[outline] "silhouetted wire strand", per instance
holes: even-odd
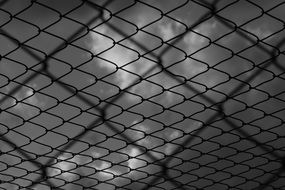
[[[44,63],[45,65],[44,69],[43,70],[47,72],[52,79],[55,80],[51,74],[48,70],[48,63],[47,65],[48,58],[53,56],[66,47],[66,41],[68,43],[75,38],[78,34],[82,33],[85,29],[85,27],[82,27],[75,32],[63,43],[56,47],[55,50],[50,53],[47,57]],[[101,17],[103,16],[103,12],[101,11],[100,10],[100,14],[89,21],[87,25],[89,26]],[[31,188],[37,184],[36,182],[42,179],[43,175],[35,180],[35,183],[27,187]],[[75,144],[75,141],[70,142],[72,143],[67,144],[67,146],[65,146],[65,149],[67,149],[71,147],[71,146]],[[81,138],[86,132],[87,131],[84,131],[77,135],[77,138]],[[109,0],[104,3],[103,7],[113,2],[113,0]],[[53,162],[53,159],[48,160],[45,165],[48,166]],[[73,90],[60,83],[62,87],[64,87],[70,91],[70,92]],[[57,158],[61,153],[62,152],[59,152],[53,157]],[[93,124],[100,122],[101,119],[99,119],[92,123]],[[90,102],[90,101],[84,98],[83,100],[86,102]],[[52,184],[51,182],[48,183]],[[17,90],[14,91],[17,92]],[[46,172],[45,170],[44,172]]]
[[[9,1],[7,0],[2,0],[0,3],[0,7],[4,5]]]
[[[261,185],[257,188],[254,189],[257,190],[264,190],[266,188],[275,181],[279,179],[279,175],[284,172],[284,168],[280,167],[276,173],[272,175],[270,175],[272,176],[265,181],[266,182],[261,183]]]
[[[273,152],[265,146],[261,144],[256,140],[252,137],[248,139],[257,145],[261,145],[260,148],[264,151],[269,152],[276,158],[280,158],[280,155],[277,154]],[[245,131],[236,127],[234,123],[225,118],[226,122],[244,136],[246,137],[250,135]],[[263,70],[260,69],[255,73],[248,78],[248,79],[244,82],[248,84],[251,81],[256,78],[256,76],[260,74]],[[241,84],[230,93],[227,98],[232,96],[233,94],[237,93],[240,89],[244,87],[244,84]],[[256,43],[254,41],[243,33],[242,32],[238,32],[238,34],[252,43]],[[164,71],[171,77],[175,79],[179,81],[177,82],[183,83],[177,78],[175,78],[175,75],[165,69]],[[257,43],[257,47],[269,54],[275,54],[272,52],[270,52],[262,46],[258,44]],[[201,97],[212,104],[217,104],[212,100],[206,96],[205,97]],[[206,14],[202,16],[201,21],[205,18],[212,17],[213,15],[211,12],[210,14]],[[221,19],[219,19],[223,24],[232,29],[231,25],[228,24],[228,23]],[[189,144],[187,143],[191,142],[192,138],[190,137],[182,144],[184,145]],[[190,87],[192,86],[186,86],[192,91],[194,91],[194,93],[199,93],[193,88]],[[203,127],[199,129],[199,130],[195,136],[198,136],[201,131],[206,128]],[[219,114],[215,114],[212,118],[214,119],[220,115],[222,113],[217,113]],[[177,154],[180,147],[175,150],[173,154]],[[168,160],[163,163],[168,163],[173,158],[169,157],[169,160]],[[195,25],[194,23],[191,28],[194,26],[199,24],[200,18]],[[178,43],[180,39],[178,39],[171,44],[173,44]],[[265,68],[270,65],[271,61],[269,63],[262,67]],[[284,42],[283,41],[279,44],[283,44]],[[221,112],[224,109],[220,109]],[[217,17],[218,17],[216,13],[215,15]],[[213,6],[215,6],[214,3]],[[156,181],[156,179],[153,180]],[[166,49],[165,52],[167,51]],[[162,55],[164,54],[163,52]]]

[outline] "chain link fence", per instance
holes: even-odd
[[[112,0],[22,0],[2,0],[0,4],[0,70],[1,100],[0,131],[1,136],[0,175],[0,189],[103,189],[247,189],[285,189],[285,128],[285,81],[284,53],[285,1],[193,0],[166,1]]]

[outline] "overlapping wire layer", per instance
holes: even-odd
[[[24,9],[12,14],[5,7],[8,1],[1,1],[1,38],[6,40],[8,44],[1,44],[1,65],[13,65],[13,71],[8,75],[1,71],[1,89],[7,89],[1,92],[1,156],[0,169],[1,189],[220,189],[285,189],[285,145],[284,137],[285,105],[284,76],[285,68],[282,61],[285,39],[280,33],[284,32],[285,21],[272,15],[272,11],[284,6],[285,2],[279,3],[267,11],[250,1],[246,1],[260,11],[260,15],[248,19],[247,24],[240,25],[223,15],[221,11],[229,9],[240,1],[232,1],[218,7],[219,1],[186,1],[166,12],[144,1],[133,1],[117,10],[107,8],[119,0],[99,1],[83,0],[76,6],[64,13],[49,6],[44,2],[32,0]],[[160,16],[141,27],[119,16],[125,11],[134,9],[138,4],[159,12]],[[276,21],[281,27],[263,39],[258,36],[251,35],[243,26],[265,16]],[[166,18],[184,27],[183,31],[167,40],[161,38],[146,29]],[[194,20],[190,25],[172,17],[173,12],[194,5],[206,10]],[[81,43],[92,32],[111,41],[111,45],[100,52],[94,52]],[[106,60],[105,54],[118,46],[124,47],[126,54],[122,53],[119,57],[123,57],[130,51],[138,56],[135,60],[121,67],[115,60]],[[173,67],[177,66],[187,59],[195,60],[205,68],[191,77],[178,74]],[[188,35],[194,33],[209,43],[190,53],[179,47],[179,43]],[[211,20],[226,28],[226,32],[213,39],[198,32],[197,28]],[[55,15],[45,23],[31,23],[24,15],[34,9],[44,9]],[[213,46],[224,51],[224,56],[216,60],[201,60],[194,56]],[[95,60],[103,60],[114,69],[105,75],[97,71],[98,75],[91,72],[85,67]],[[245,61],[252,66],[234,76],[221,66],[234,60],[238,63]],[[237,51],[221,41],[234,34],[248,43],[246,47]],[[122,71],[133,76],[132,80],[122,88],[109,78]],[[157,93],[147,96],[142,95],[133,89],[145,82],[157,87]],[[150,63],[142,73],[132,73],[126,68],[142,58]],[[92,10],[92,16],[89,20],[75,19],[72,14],[84,6]],[[145,42],[136,40],[135,36],[139,31],[160,42],[154,47],[146,46],[152,40]],[[49,106],[40,106],[29,100],[35,95],[44,96],[49,102]],[[14,26],[30,27],[30,33],[19,37],[13,35]],[[162,75],[174,82],[168,88],[160,81],[151,79]],[[117,24],[113,24],[112,19],[132,25],[129,34]],[[225,78],[211,85],[200,82],[214,76]],[[162,95],[172,94],[173,103],[169,105],[159,100]],[[162,135],[169,130],[179,131],[175,138],[168,139]],[[145,131],[134,127],[144,122],[149,122],[151,130]],[[254,60],[243,54],[253,54],[258,50],[264,58]],[[108,98],[100,96],[100,88],[111,88]],[[104,34],[99,27],[106,26],[115,36]],[[128,147],[135,147],[136,153],[132,154],[125,152]],[[149,146],[141,142],[146,139],[156,139]],[[126,97],[133,97],[132,104],[122,103]],[[265,40],[278,36],[277,42],[270,44]],[[170,54],[179,60],[171,63],[167,60]],[[22,100],[17,96],[24,91],[30,91]],[[63,20],[69,23],[62,28],[55,29]],[[190,121],[194,124],[188,131],[183,128]],[[130,167],[129,161],[140,162],[137,167]],[[132,124],[124,122],[135,116],[136,122]],[[16,108],[24,110],[27,115],[12,111]],[[172,149],[171,153],[163,151],[165,147],[171,145]],[[165,118],[174,117],[174,122],[165,123]],[[89,84],[82,84],[78,81],[88,78]],[[100,154],[92,156],[90,152],[100,150]],[[94,166],[95,162],[101,162],[101,168]],[[279,92],[272,90],[274,85],[278,86]],[[31,85],[35,80],[39,83],[37,87]],[[81,62],[74,63],[75,55]],[[69,168],[59,167],[64,162]],[[140,138],[134,139],[136,133],[140,134]],[[36,40],[42,36],[44,41]],[[60,31],[66,35],[59,35]],[[217,72],[213,76],[210,72]],[[253,101],[241,97],[245,96]],[[132,45],[125,44],[130,41]]]

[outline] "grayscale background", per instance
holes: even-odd
[[[232,0],[209,1],[165,0],[112,0],[105,6],[106,1],[100,0],[81,1],[77,0],[10,0],[1,2],[0,13],[0,96],[1,100],[0,129],[0,188],[9,190],[20,189],[35,189],[39,190],[54,189],[97,189],[101,190],[122,189],[235,189],[285,189],[284,177],[285,135],[285,81],[284,51],[285,1],[247,0],[236,1]],[[75,137],[84,131],[80,138]],[[192,28],[196,22],[201,22]],[[42,69],[46,63],[46,70]]]

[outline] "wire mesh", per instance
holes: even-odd
[[[285,161],[284,115],[285,111],[284,54],[285,1],[193,0],[166,1],[112,0],[105,1],[97,0],[35,0],[11,1],[3,0],[0,4],[0,33],[1,121],[0,189],[10,189],[155,189],[285,189],[284,171]]]

